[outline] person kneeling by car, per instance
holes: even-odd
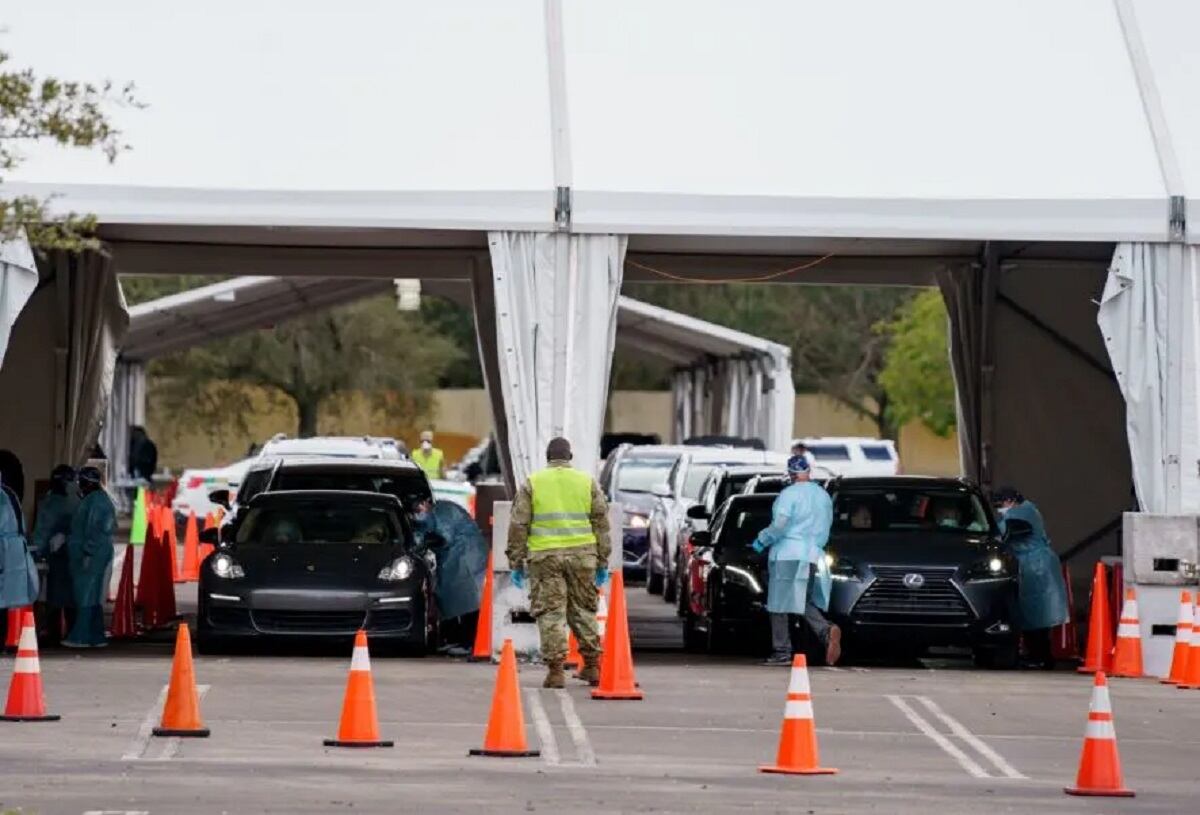
[[[819,607],[821,601],[828,603],[828,585],[822,581],[814,603],[810,602],[809,581],[814,565],[823,564],[833,517],[832,501],[825,489],[811,481],[811,467],[804,455],[795,455],[788,460],[788,472],[792,483],[782,491],[773,504],[771,525],[760,532],[751,545],[759,553],[769,550],[767,611],[770,619],[773,651],[765,665],[791,665],[793,653],[791,632],[793,615],[804,615],[827,646],[827,662],[835,662],[840,652],[840,630],[828,622]]]

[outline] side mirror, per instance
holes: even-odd
[[[215,527],[210,528],[206,528],[199,533],[199,542],[215,546],[219,545],[220,541],[220,536],[219,529]]]
[[[1032,524],[1025,520],[1021,519],[1006,519],[1004,524],[1005,532],[1005,539],[1019,539],[1033,534],[1034,530]]]
[[[691,541],[694,546],[712,546],[713,544],[711,533],[707,531],[696,531],[691,534]]]
[[[670,485],[665,482],[657,484],[652,488],[651,493],[653,496],[661,498],[668,498],[672,496]]]
[[[696,504],[690,507],[689,507],[686,513],[687,517],[694,520],[706,520],[709,516],[706,505],[700,504]]]
[[[211,502],[221,506],[228,511],[230,508],[230,491],[227,489],[218,489],[209,493],[208,497]]]
[[[426,533],[423,538],[423,545],[428,548],[435,549],[445,546],[447,542],[445,538],[438,532],[432,531]]]

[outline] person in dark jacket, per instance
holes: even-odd
[[[62,464],[51,471],[50,490],[38,503],[31,544],[36,557],[48,564],[45,599],[48,643],[59,643],[62,637],[64,613],[67,629],[73,625],[75,607],[67,541],[70,535],[73,516],[79,503],[75,469]]]

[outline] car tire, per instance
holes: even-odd
[[[654,568],[653,546],[653,542],[651,539],[650,548],[647,555],[646,576],[646,590],[649,594],[654,595],[662,594],[664,587],[664,580],[663,575],[657,573]]]
[[[677,598],[676,609],[676,613],[678,617],[686,619],[690,607],[689,590],[689,581],[688,576],[684,571],[681,562],[677,567],[676,572]]]
[[[219,655],[226,652],[227,648],[220,639],[211,635],[205,635],[198,632],[196,640],[196,649],[198,654],[206,656]]]
[[[1013,670],[1018,666],[1019,658],[1019,643],[1015,640],[1011,642],[991,647],[976,647],[973,651],[973,659],[976,666],[982,668],[992,670]]]
[[[705,633],[699,630],[697,626],[697,617],[689,610],[685,611],[682,630],[683,649],[689,653],[704,653],[707,649],[707,642]]]
[[[678,598],[678,568],[669,568],[667,577],[664,579],[662,596],[664,601],[669,604],[673,604],[677,602]]]

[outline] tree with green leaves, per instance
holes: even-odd
[[[378,407],[386,410],[397,426],[410,427],[426,416],[431,405],[429,394],[447,368],[460,360],[462,353],[451,341],[434,333],[418,315],[399,313],[391,296],[380,296],[215,342],[154,361],[149,372],[158,382],[156,393],[162,408],[181,421],[246,430],[239,416],[251,412],[254,386],[293,404],[298,418],[296,432],[301,436],[316,435],[322,410],[351,392],[370,394]]]
[[[111,163],[127,148],[110,116],[110,110],[117,106],[140,106],[134,95],[132,83],[118,88],[108,81],[98,84],[40,77],[31,69],[11,69],[9,54],[0,50],[0,182],[23,161],[22,148],[37,142],[51,142],[64,146],[99,150]],[[6,197],[0,186],[0,241],[12,240],[24,232],[33,246],[38,250],[59,249],[74,251],[101,248],[94,234],[96,223],[92,215],[72,213],[50,214],[48,201],[31,196]]]
[[[956,428],[956,391],[949,360],[948,331],[948,317],[942,295],[935,289],[920,294],[901,308],[894,319],[880,324],[877,334],[890,340],[878,380],[888,395],[887,408],[892,424],[901,426],[913,420],[919,420],[938,436],[949,437]]]

